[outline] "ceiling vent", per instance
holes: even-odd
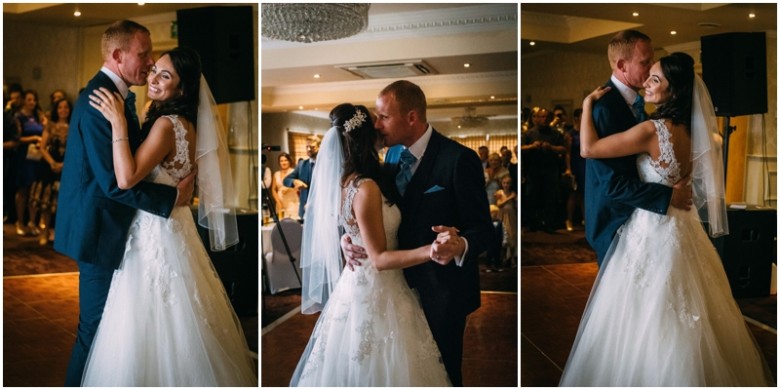
[[[337,67],[348,71],[364,79],[404,78],[434,74],[437,73],[427,64],[421,60],[414,60],[398,63],[375,63],[355,65],[342,65]]]

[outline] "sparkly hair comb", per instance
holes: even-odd
[[[362,125],[366,120],[366,115],[362,111],[358,109],[351,119],[345,122],[343,126],[346,132],[350,132],[355,129]]]

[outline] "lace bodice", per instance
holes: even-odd
[[[637,159],[637,165],[640,178],[643,182],[652,182],[672,186],[681,179],[680,165],[675,156],[671,139],[671,134],[663,120],[651,120],[655,126],[658,137],[660,150],[659,160],[653,160],[649,154],[642,154]]]
[[[155,182],[172,185],[175,185],[192,171],[193,165],[190,159],[189,146],[189,142],[186,138],[187,130],[176,115],[163,116],[172,122],[176,141],[175,150],[175,154],[172,160],[167,160],[160,163],[153,171],[150,178]],[[160,175],[163,171],[166,175]]]
[[[349,235],[354,243],[363,246],[363,242],[353,209],[353,204],[354,198],[358,191],[360,184],[366,180],[372,180],[363,178],[364,179],[352,179],[342,192],[342,208],[339,217],[339,223]],[[401,218],[400,209],[395,205],[388,205],[386,198],[382,195],[382,212],[383,222],[388,250],[397,249],[397,233]]]

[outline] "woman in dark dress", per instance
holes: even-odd
[[[36,178],[36,170],[40,156],[37,160],[27,156],[30,145],[40,145],[44,127],[48,122],[38,103],[38,94],[33,90],[26,90],[24,94],[24,103],[16,114],[16,118],[21,125],[21,132],[15,158],[17,173],[17,188],[15,196],[15,203],[17,215],[16,233],[21,236],[37,234],[38,230],[35,220],[37,214],[32,202],[28,202],[32,184]]]

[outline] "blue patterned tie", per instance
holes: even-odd
[[[131,111],[132,119],[138,128],[140,124],[137,114],[136,106],[135,104],[136,100],[136,96],[134,92],[128,90],[128,94],[125,100],[126,107]]]
[[[633,111],[636,118],[638,122],[644,122],[647,118],[645,111],[645,107],[644,109],[645,103],[643,97],[638,94],[632,106]]]
[[[400,194],[403,196],[405,192],[407,184],[408,184],[412,177],[412,165],[416,162],[417,158],[407,149],[404,149],[400,156],[400,168],[397,174],[396,179],[396,184]]]

